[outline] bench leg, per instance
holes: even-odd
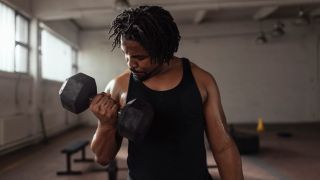
[[[85,147],[83,147],[81,151],[81,159],[74,159],[74,162],[94,162],[94,160],[89,158],[86,158],[86,154]]]
[[[117,180],[117,173],[118,169],[116,160],[112,160],[107,168],[109,180]]]
[[[72,171],[71,166],[71,156],[70,154],[66,154],[66,166],[67,170],[65,171],[59,171],[55,174],[60,175],[79,175],[83,173],[80,171]]]

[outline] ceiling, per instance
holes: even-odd
[[[305,12],[313,19],[320,17],[320,0],[173,0],[128,0],[131,7],[135,7],[141,5],[159,5],[170,11],[175,20],[178,24],[195,24],[220,22],[262,20],[270,18],[274,19],[293,18],[297,17],[299,10],[303,10]],[[115,0],[32,0],[32,11],[35,16],[45,21],[62,20],[70,20],[83,30],[89,30],[104,29],[108,27],[113,18],[117,15],[118,11],[115,8]]]

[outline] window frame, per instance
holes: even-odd
[[[18,10],[14,10],[15,12],[15,35],[17,31],[17,17],[19,16],[25,20],[26,20],[27,24],[28,28],[27,26],[28,31],[27,36],[27,43],[19,42],[16,37],[16,34],[15,37],[15,42],[14,53],[16,52],[16,50],[17,46],[21,46],[27,50],[26,68],[26,72],[20,72],[16,70],[16,55],[15,53],[14,56],[14,73],[29,74],[30,72],[30,29],[31,31],[30,24],[31,23],[30,19],[25,16],[17,11]]]
[[[0,1],[1,4],[11,9],[14,13],[14,40],[13,63],[13,70],[9,71],[8,71],[1,69],[0,68],[0,72],[3,72],[17,74],[24,74],[29,75],[30,73],[30,38],[31,22],[30,18],[29,18],[21,13],[13,7],[6,3],[2,1]],[[27,44],[17,41],[16,35],[17,29],[17,17],[19,16],[25,20],[26,20],[28,28],[27,26],[27,31],[28,29],[27,37]],[[17,46],[21,46],[27,50],[26,67],[26,71],[24,72],[17,71],[16,64],[16,48]]]

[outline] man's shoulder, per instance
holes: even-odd
[[[211,83],[214,79],[213,75],[207,71],[203,69],[194,63],[192,62],[190,62],[191,70],[195,79],[201,82],[202,83],[206,84],[211,81]]]
[[[115,83],[115,85],[123,87],[121,86],[127,86],[129,81],[130,76],[130,72],[131,71],[127,70],[125,71],[121,74],[115,77],[113,80]]]
[[[190,62],[191,70],[194,78],[196,82],[198,88],[202,97],[202,101],[205,102],[208,96],[209,92],[211,92],[213,87],[214,89],[215,87],[215,81],[212,75],[208,72],[200,67],[194,63]]]
[[[121,74],[117,76],[110,81],[106,87],[105,92],[106,92],[110,93],[113,97],[117,97],[122,94],[122,93],[127,91],[129,79],[130,77],[130,72],[128,69]]]

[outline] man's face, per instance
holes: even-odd
[[[122,38],[121,39],[121,48],[124,53],[127,64],[135,79],[142,81],[146,80],[147,79],[151,76],[155,69],[159,67],[159,65],[151,62],[151,59],[147,51],[141,46],[139,42]]]

